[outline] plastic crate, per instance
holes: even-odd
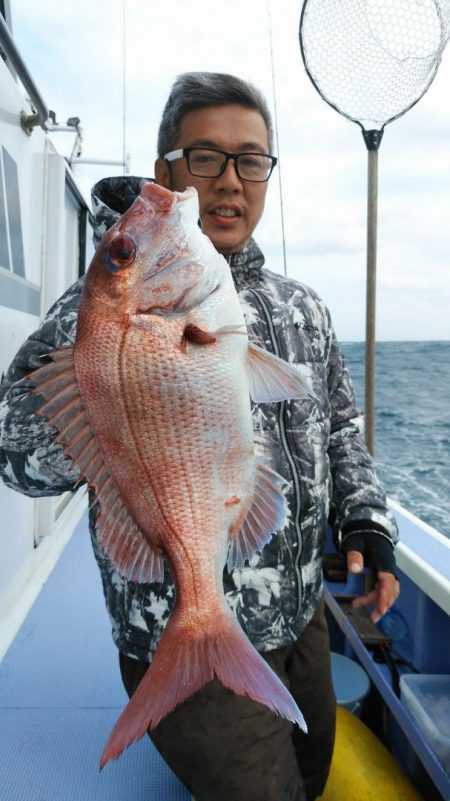
[[[450,675],[414,674],[407,674],[400,677],[401,699],[414,718],[418,727],[426,738],[435,754],[442,763],[446,771],[450,773]]]

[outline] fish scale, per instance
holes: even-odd
[[[197,488],[204,483],[204,489],[200,493],[205,500],[201,512],[203,519],[208,509],[210,515],[217,504],[217,499],[211,494],[208,475],[217,461],[214,449],[222,443],[221,458],[226,458],[227,445],[225,441],[223,420],[232,400],[232,393],[229,389],[221,400],[219,408],[217,403],[211,404],[210,397],[201,389],[209,383],[212,394],[220,389],[221,381],[211,382],[210,360],[204,360],[204,365],[194,372],[191,368],[191,353],[178,355],[178,366],[174,357],[172,370],[180,374],[180,363],[187,378],[181,382],[182,390],[179,394],[170,387],[170,374],[157,357],[139,373],[141,379],[138,383],[138,402],[143,404],[148,396],[148,387],[153,387],[154,405],[158,411],[164,409],[164,413],[171,422],[170,427],[160,425],[157,419],[149,426],[141,420],[136,421],[135,441],[146,444],[139,449],[146,450],[152,465],[152,484],[156,482],[155,492],[166,511],[175,504],[177,512],[192,506],[198,513],[199,505],[191,502]],[[167,464],[167,451],[173,452],[173,461],[177,469],[177,484],[181,493],[180,481],[184,477],[184,491],[181,504],[173,500],[173,482],[167,483],[167,473],[173,466]],[[164,354],[164,342],[153,340],[151,350],[154,356],[158,353]],[[228,431],[228,436],[241,442],[242,436],[236,423],[235,430]],[[127,376],[135,374],[133,359],[128,358]],[[235,486],[228,491],[230,495],[239,488]],[[189,525],[196,525],[198,521],[190,520]],[[205,420],[209,421],[208,429],[205,428]],[[133,352],[132,343],[128,348]],[[161,399],[166,399],[163,406]],[[251,434],[248,438],[250,444]]]

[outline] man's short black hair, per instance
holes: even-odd
[[[270,152],[273,146],[273,130],[270,112],[266,101],[261,92],[253,85],[235,76],[223,73],[201,72],[189,72],[182,74],[176,79],[163,112],[158,134],[158,155],[161,159],[167,153],[174,149],[179,137],[181,122],[184,116],[191,111],[212,106],[235,104],[254,110],[260,113],[267,127]]]

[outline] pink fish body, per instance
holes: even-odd
[[[52,361],[31,375],[45,402],[39,411],[59,433],[57,439],[101,501],[98,522],[100,544],[122,576],[134,582],[162,581],[164,557],[168,560],[176,589],[176,603],[146,675],[118,721],[102,754],[101,767],[156,724],[178,704],[217,675],[224,685],[265,705],[304,728],[303,716],[288,691],[249,642],[226,603],[221,579],[225,562],[231,570],[264,546],[286,517],[282,478],[255,460],[250,401],[272,401],[305,395],[308,391],[295,368],[250,344],[228,264],[199,230],[196,190],[176,193],[148,183],[132,207],[104,237],[89,269],[80,305],[75,346],[50,353]]]

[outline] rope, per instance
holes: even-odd
[[[278,121],[275,78],[274,57],[272,35],[271,12],[270,0],[267,0],[268,19],[269,29],[270,53],[272,81],[272,87],[274,111],[275,133],[276,145],[278,157],[278,182],[280,202],[281,224],[282,233],[283,253],[284,274],[287,278],[287,268],[286,247],[284,217],[284,207],[282,183],[282,177],[279,138]]]
[[[122,157],[124,173],[127,174],[126,151],[126,103],[127,99],[126,94],[126,37],[127,33],[126,28],[126,0],[123,0],[123,21],[122,19],[123,27],[123,38],[122,42],[123,58],[123,114],[122,129],[123,151]]]

